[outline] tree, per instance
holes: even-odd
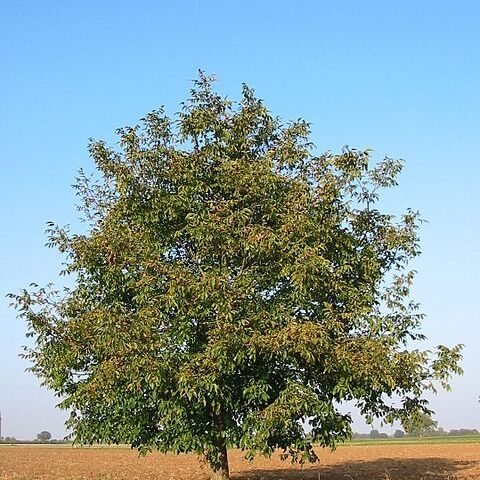
[[[449,431],[448,435],[453,436],[463,436],[478,435],[480,434],[478,430],[476,429],[466,429],[462,428],[460,429],[453,429]],[[443,433],[447,435],[448,434],[444,431]]]
[[[278,447],[295,461],[316,460],[313,442],[329,447],[351,435],[351,416],[339,412],[338,403],[353,399],[367,419],[378,417],[389,422],[428,409],[422,393],[437,380],[446,385],[451,374],[459,371],[460,347],[439,347],[437,355],[406,348],[408,340],[421,340],[421,314],[408,296],[413,274],[407,270],[409,260],[418,255],[418,214],[408,210],[400,219],[379,210],[379,190],[394,186],[402,163],[388,158],[372,165],[371,152],[346,148],[339,154],[314,155],[308,124],[301,120],[283,126],[246,85],[238,103],[216,94],[211,78],[201,73],[174,122],[161,109],[147,114],[140,125],[119,129],[119,147],[111,148],[101,141],[91,141],[89,149],[98,171],[90,177],[81,171],[76,184],[86,231],[78,234],[50,223],[48,241],[67,257],[64,274],[72,276],[74,286],[63,290],[35,286],[11,297],[36,344],[24,354],[32,363],[31,370],[62,398],[60,406],[72,412],[68,424],[79,443],[126,442],[144,452],[150,449],[203,453],[212,470],[212,478],[228,478],[227,446],[238,446],[251,458],[258,453],[269,455]],[[311,424],[311,436],[305,434],[301,421]],[[392,397],[402,397],[401,405],[394,406]]]
[[[403,438],[405,436],[405,432],[403,430],[397,429],[396,429],[393,435],[394,438]]]
[[[376,429],[372,429],[369,434],[370,438],[374,439],[378,439],[380,435],[380,432]]]
[[[39,441],[45,442],[50,440],[52,437],[50,432],[46,431],[41,431],[43,432],[38,433],[36,438],[38,442]]]
[[[432,434],[437,430],[438,422],[433,420],[430,413],[422,412],[415,412],[411,417],[404,421],[403,426],[406,433],[410,436],[415,437],[419,437],[427,435]]]

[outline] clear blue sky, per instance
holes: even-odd
[[[92,166],[85,150],[89,136],[114,141],[114,129],[135,122],[146,112],[164,103],[172,115],[186,95],[198,67],[219,76],[219,90],[236,98],[243,81],[254,87],[272,111],[287,120],[302,117],[312,122],[313,138],[319,150],[337,150],[344,144],[360,148],[372,147],[379,158],[386,154],[407,160],[398,190],[389,193],[386,203],[397,212],[407,207],[418,208],[429,223],[421,228],[423,256],[415,263],[418,273],[414,294],[428,316],[423,326],[431,344],[465,342],[464,376],[453,381],[454,393],[441,393],[431,401],[439,422],[444,428],[480,427],[480,405],[475,401],[480,393],[479,237],[480,119],[480,2],[472,1],[258,1],[107,1],[58,2],[46,1],[1,1],[0,28],[0,159],[2,170],[0,177],[0,406],[4,420],[3,434],[27,439],[45,428],[57,436],[63,435],[63,414],[55,410],[53,395],[40,388],[37,379],[23,371],[27,365],[17,357],[24,340],[24,326],[8,308],[4,293],[18,290],[33,281],[41,284],[56,279],[61,257],[44,247],[45,222],[76,223],[75,199],[70,187],[79,166]]]

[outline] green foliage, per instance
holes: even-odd
[[[269,455],[278,447],[295,460],[315,460],[312,443],[330,447],[351,436],[351,416],[339,412],[338,403],[353,399],[367,419],[402,420],[427,409],[422,393],[437,381],[447,384],[450,375],[459,371],[460,348],[440,347],[438,358],[427,351],[407,349],[407,341],[424,339],[418,329],[423,316],[408,296],[413,274],[405,267],[419,252],[417,230],[420,220],[417,213],[409,210],[399,219],[378,209],[379,191],[394,186],[402,163],[388,158],[371,167],[371,152],[346,148],[339,154],[314,155],[307,122],[299,121],[283,125],[245,85],[239,103],[223,98],[212,89],[212,79],[201,73],[175,121],[168,118],[162,109],[149,113],[139,125],[118,130],[119,148],[111,148],[101,141],[91,141],[89,150],[98,170],[92,177],[81,172],[76,185],[87,233],[77,234],[51,224],[48,231],[49,243],[66,255],[65,274],[73,277],[76,286],[62,291],[34,286],[12,297],[36,344],[24,354],[32,363],[31,370],[62,398],[60,406],[71,411],[69,423],[78,442],[127,442],[145,452],[150,449],[203,453],[214,469],[225,469],[225,445],[241,447],[250,459],[257,453]],[[312,432],[307,436],[301,426],[307,420]],[[399,397],[402,402],[395,407],[392,399]]]
[[[412,416],[403,422],[403,426],[405,431],[409,436],[416,437],[428,436],[434,434],[436,431],[438,426],[438,422],[433,420],[430,413],[420,412],[414,412]]]

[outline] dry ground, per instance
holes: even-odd
[[[241,480],[391,480],[433,480],[480,479],[480,444],[472,444],[395,445],[341,446],[334,452],[320,451],[321,464],[301,468],[279,460],[278,455],[271,459],[258,458],[251,464],[244,460],[241,452],[234,450],[229,452],[233,480]],[[169,479],[173,480],[208,479],[208,469],[196,456],[153,453],[142,459],[137,453],[126,448],[75,448],[67,446],[5,446],[0,446],[0,480],[152,480]]]

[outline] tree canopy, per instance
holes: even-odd
[[[437,431],[438,426],[438,422],[433,419],[430,413],[418,412],[409,419],[403,422],[403,426],[408,436],[416,437],[427,436]]]
[[[125,442],[139,448],[203,454],[217,478],[228,478],[227,446],[243,448],[250,459],[257,453],[269,455],[278,447],[295,460],[316,460],[313,443],[331,447],[351,435],[351,417],[338,408],[343,401],[354,401],[366,419],[405,420],[415,412],[429,410],[423,394],[438,381],[447,387],[450,374],[459,372],[460,347],[439,346],[436,353],[409,347],[410,342],[424,339],[419,329],[423,316],[408,295],[413,275],[407,263],[419,253],[418,237],[419,215],[410,209],[399,218],[380,210],[380,190],[395,186],[402,162],[388,158],[373,164],[370,151],[345,148],[339,153],[315,154],[308,123],[301,120],[283,124],[245,84],[238,102],[220,96],[213,87],[212,78],[201,73],[180,112],[171,120],[161,108],[146,115],[139,125],[118,129],[119,145],[112,147],[93,139],[88,147],[97,169],[93,175],[79,174],[76,184],[85,231],[75,233],[66,228],[49,224],[49,245],[58,248],[66,257],[64,273],[74,279],[72,288],[32,287],[12,297],[35,342],[24,354],[32,363],[31,370],[62,398],[60,406],[72,412],[68,424],[78,442]]]
[[[40,441],[47,441],[51,440],[52,436],[50,432],[46,431],[41,431],[43,432],[38,433],[36,437],[37,440]]]

